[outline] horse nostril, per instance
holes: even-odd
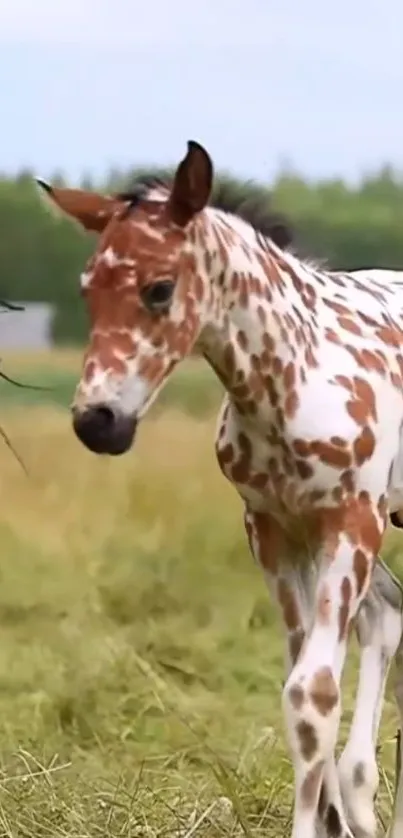
[[[73,407],[73,428],[80,441],[90,450],[98,454],[121,454],[128,450],[132,444],[136,429],[137,422],[135,416],[126,416],[105,404],[91,405],[83,410],[78,409]]]
[[[116,416],[113,410],[108,405],[102,404],[97,405],[93,405],[83,411],[73,409],[73,427],[78,437],[88,446],[98,448],[103,446],[114,433],[116,424]]]
[[[107,406],[104,405],[94,408],[94,419],[97,423],[100,430],[110,430],[115,420],[115,415],[112,409]]]

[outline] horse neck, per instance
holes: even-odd
[[[298,359],[298,375],[303,379],[305,375],[304,367],[315,366],[314,348],[318,343],[315,312],[317,296],[313,272],[290,254],[286,254],[239,219],[225,220],[212,216],[207,235],[204,229],[203,242],[204,254],[199,258],[205,268],[208,264],[216,315],[203,330],[198,343],[198,347],[223,384],[230,397],[241,413],[255,415],[260,412],[267,419],[267,414],[284,402],[286,389],[294,391],[297,374],[296,365]]]

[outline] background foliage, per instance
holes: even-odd
[[[261,184],[240,181],[223,174],[217,176],[226,179],[228,188],[236,191],[246,198],[258,195],[260,201],[287,215],[294,230],[298,253],[324,258],[329,266],[340,269],[366,267],[403,267],[403,179],[387,165],[376,174],[363,178],[357,185],[350,185],[340,180],[309,182],[291,171],[281,173],[271,187]],[[80,342],[85,336],[85,310],[78,300],[78,276],[94,244],[94,239],[67,220],[53,216],[40,201],[30,172],[23,172],[15,179],[0,178],[0,298],[23,301],[34,300],[54,303],[57,312],[54,323],[54,337],[60,343]],[[143,170],[137,169],[127,173],[112,170],[104,183],[94,183],[88,178],[83,179],[81,186],[106,191],[116,191],[125,187]],[[64,183],[61,175],[55,175],[51,182]],[[165,174],[156,170],[157,175]]]

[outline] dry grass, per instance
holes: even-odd
[[[35,350],[34,359],[32,352],[26,351],[2,351],[1,358],[4,368],[17,368],[21,371],[26,370],[31,371],[33,367],[53,370],[58,373],[61,371],[72,371],[78,375],[80,368],[83,352],[75,347],[68,347],[55,351],[42,350],[44,351]]]
[[[239,500],[216,468],[212,442],[216,416],[199,421],[170,406],[142,426],[135,451],[122,460],[97,459],[75,442],[65,410],[42,404],[7,407],[3,420],[30,471],[28,480],[5,447],[0,447],[0,531],[2,548],[0,598],[0,711],[2,722],[0,777],[0,836],[39,838],[118,836],[213,838],[240,836],[259,838],[288,834],[291,770],[284,745],[280,706],[283,660],[280,626],[261,579],[246,550]],[[392,699],[388,696],[381,733],[383,778],[379,806],[387,814],[396,717]],[[355,669],[353,656],[345,677],[344,735],[351,715]],[[76,354],[35,361],[37,366],[76,365]],[[29,370],[33,360],[8,359],[8,368]],[[386,546],[391,555],[399,549],[398,536]]]

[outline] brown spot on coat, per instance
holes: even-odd
[[[310,444],[306,440],[302,439],[295,439],[293,442],[293,446],[295,453],[299,456],[303,458],[308,457],[310,453]]]
[[[363,551],[359,548],[354,551],[353,568],[356,581],[357,591],[357,595],[361,594],[367,579],[369,571],[369,562],[367,557]]]
[[[249,482],[252,487],[256,489],[264,489],[268,483],[269,477],[266,473],[258,472],[251,477]]]
[[[389,346],[399,348],[403,342],[403,332],[399,329],[394,326],[379,326],[376,332],[377,336],[381,341]]]
[[[313,704],[317,710],[321,715],[326,716],[330,714],[337,704],[339,700],[339,690],[335,681],[330,667],[325,666],[318,670],[313,679],[310,691],[310,696]]]
[[[284,386],[286,390],[291,390],[295,387],[296,377],[295,367],[294,363],[290,361],[286,366],[284,370],[283,380],[284,382]]]
[[[359,399],[367,405],[368,417],[377,422],[377,411],[374,390],[366,380],[358,377],[354,377],[355,391]]]
[[[296,711],[300,710],[304,702],[304,692],[302,688],[299,684],[294,684],[289,691],[289,700],[292,706]]]
[[[277,595],[279,603],[282,609],[284,621],[289,631],[295,631],[301,624],[301,616],[299,611],[297,599],[291,587],[283,577],[278,580],[277,591]]]
[[[330,438],[330,442],[332,446],[341,447],[346,447],[347,445],[348,444],[346,440],[342,438],[337,436],[334,436]]]
[[[338,318],[339,326],[343,329],[357,335],[362,335],[362,331],[357,323],[346,316],[342,316]]]
[[[296,727],[296,732],[299,740],[301,755],[306,761],[310,761],[318,749],[318,739],[314,726],[305,721],[301,720]]]
[[[219,448],[217,452],[217,456],[219,463],[221,467],[225,466],[230,463],[234,460],[235,452],[234,447],[232,443],[228,443],[221,448]]]
[[[277,572],[279,559],[284,550],[284,534],[281,528],[277,522],[269,516],[262,513],[254,513],[251,522],[247,516],[245,519],[248,524],[246,528],[251,550],[262,568],[275,575]]]
[[[365,783],[365,767],[364,762],[360,761],[356,763],[353,772],[353,784],[355,788],[361,788]]]
[[[294,389],[293,391],[289,393],[286,397],[284,406],[284,410],[286,417],[292,419],[295,415],[298,409],[299,405],[299,398],[297,393]]]
[[[346,489],[355,488],[347,483],[344,487],[343,482],[344,475],[341,475],[341,482],[346,493],[339,501],[338,507],[322,507],[317,513],[319,518],[321,533],[321,537],[325,543],[327,555],[332,558],[338,545],[340,534],[344,533],[352,545],[356,546],[365,557],[365,550],[368,558],[372,560],[380,549],[383,527],[378,521],[375,513],[376,501],[371,499],[367,492],[362,491],[356,496]],[[347,471],[344,478],[349,479]]]
[[[243,351],[247,351],[248,347],[248,339],[246,334],[243,330],[239,330],[237,334],[237,341],[240,347]]]
[[[308,346],[305,351],[305,359],[307,366],[311,368],[315,368],[319,366],[319,364],[314,354],[311,346]]]
[[[391,372],[390,376],[391,382],[396,389],[400,390],[402,387],[402,380],[401,375],[395,372]]]
[[[360,466],[365,462],[371,459],[375,449],[375,437],[373,432],[369,426],[365,426],[362,430],[360,435],[354,440],[353,447],[356,463]]]
[[[343,315],[347,316],[351,315],[351,310],[347,306],[340,303],[334,300],[329,299],[325,299],[324,302],[325,304],[339,315]]]
[[[331,328],[327,327],[325,331],[325,336],[328,341],[337,344],[341,344],[342,342],[340,335],[337,333]]]
[[[295,460],[295,464],[297,471],[298,475],[300,476],[302,480],[306,480],[312,477],[314,473],[314,469],[312,465],[308,462],[302,459]]]
[[[343,469],[348,468],[351,464],[352,460],[351,453],[345,449],[344,450],[325,441],[315,441],[311,443],[311,449],[318,457],[321,462],[336,468]]]

